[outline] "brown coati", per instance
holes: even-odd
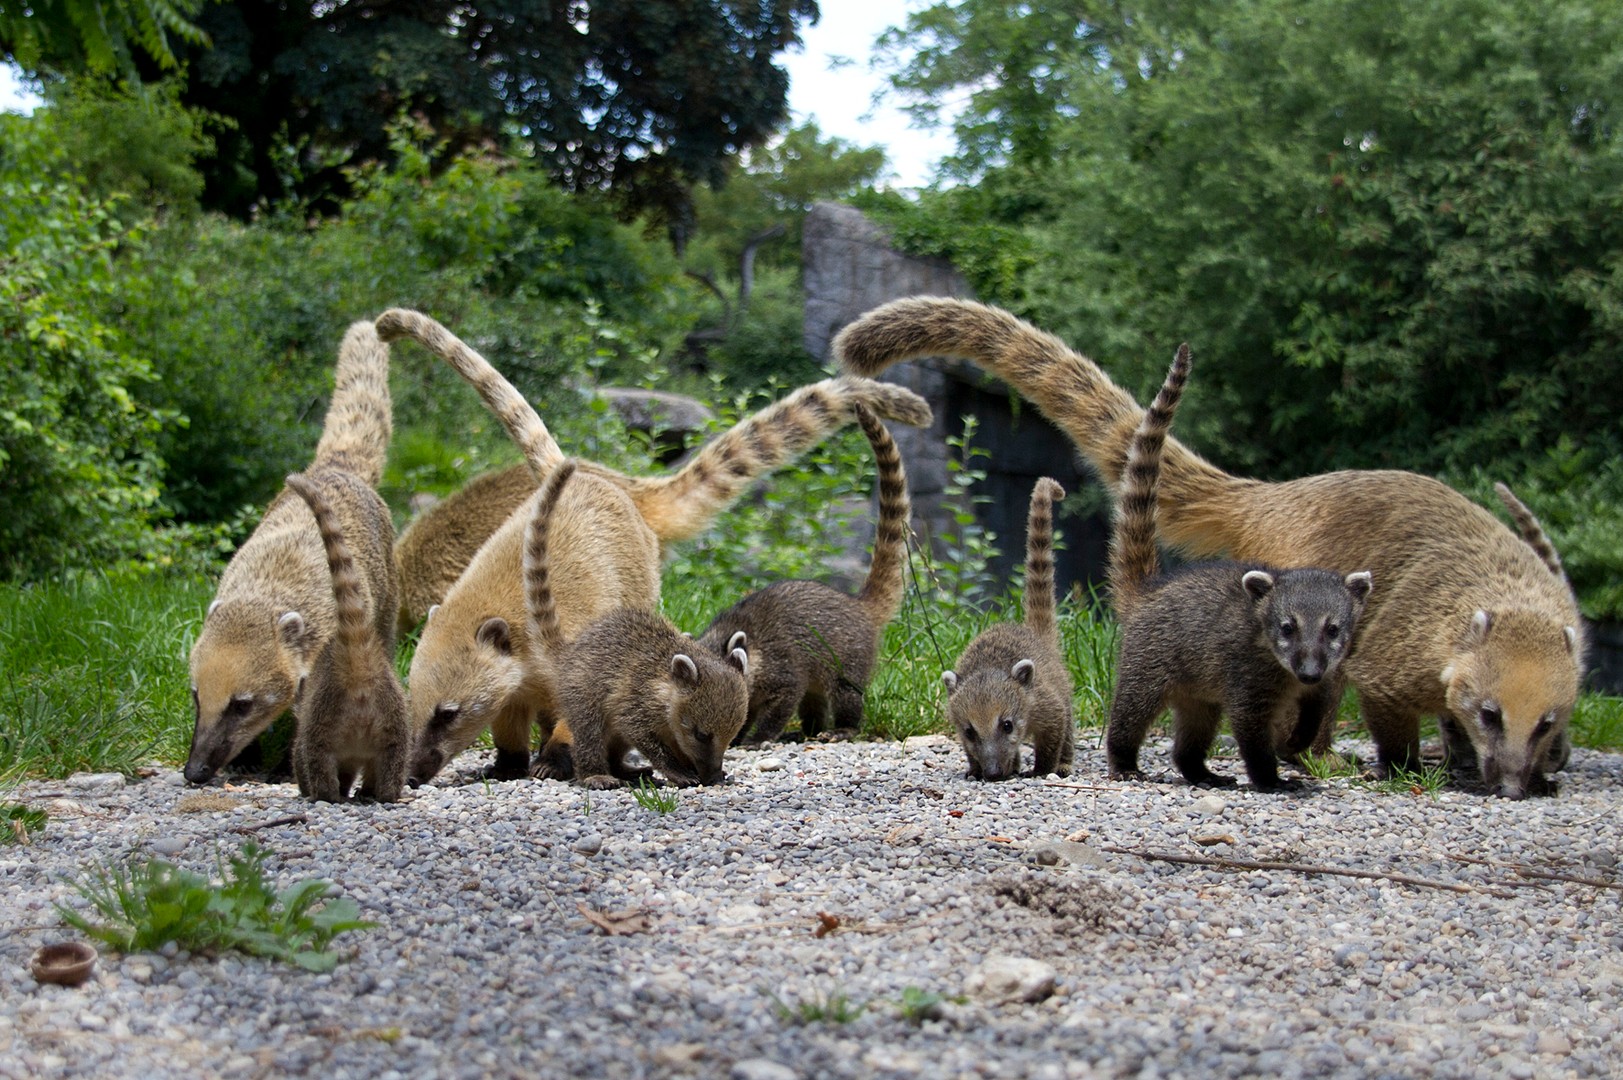
[[[228,563],[189,658],[195,725],[184,776],[190,783],[205,783],[292,706],[298,688],[332,638],[336,620],[327,554],[314,519],[303,500],[284,488],[269,505],[260,523]],[[359,563],[357,583],[365,607],[373,612],[379,642],[392,651],[399,582],[390,549],[394,535],[389,511],[374,490],[382,473],[391,431],[391,405],[388,384],[388,352],[371,323],[359,322],[349,328],[339,349],[335,389],[313,460],[305,474],[327,500]]]
[[[488,775],[501,779],[527,775],[531,769],[530,740],[532,725],[541,724],[544,743],[536,764],[564,762],[569,732],[559,725],[551,666],[532,662],[522,571],[524,532],[539,493],[535,493],[489,537],[425,623],[408,675],[408,699],[413,741],[409,778],[414,785],[430,779],[489,727],[498,753]],[[622,487],[600,476],[585,474],[565,490],[549,516],[553,549],[552,571],[557,585],[556,608],[566,636],[573,636],[607,613],[625,607],[653,609],[659,600],[659,543]],[[454,367],[477,391],[523,451],[534,476],[546,477],[565,460],[535,411],[495,369],[431,318],[397,308],[378,317],[378,331],[386,341],[410,335]]]
[[[723,754],[746,721],[748,702],[748,641],[740,633],[724,658],[680,631],[657,613],[643,608],[618,608],[594,622],[571,640],[565,635],[555,604],[549,546],[563,492],[576,474],[574,461],[552,471],[543,485],[527,533],[525,560],[526,589],[535,662],[553,670],[559,709],[572,732],[575,779],[583,785],[598,788],[616,786],[630,778],[622,759],[631,747],[638,749],[669,782],[682,787],[723,781]]]
[[[882,418],[921,427],[931,423],[931,411],[923,399],[902,387],[845,376],[802,387],[711,440],[675,473],[656,477],[629,477],[584,460],[580,469],[607,478],[625,490],[663,546],[700,535],[762,475],[792,461],[851,420],[853,404],[864,403]],[[536,490],[535,474],[522,464],[478,477],[468,486],[419,516],[402,534],[395,553],[402,574],[402,627],[408,629],[422,620],[430,606],[442,600],[480,546]]]
[[[884,629],[897,612],[904,597],[910,505],[901,454],[880,419],[860,402],[853,407],[876,460],[880,506],[870,570],[864,584],[855,597],[820,583],[801,580],[778,582],[748,595],[716,617],[700,638],[700,643],[720,656],[730,652],[740,634],[747,638],[750,667],[748,738],[755,743],[776,739],[798,711],[803,735],[817,735],[831,710],[834,727],[858,728],[862,720],[864,692],[871,675]]]
[[[1163,385],[1132,437],[1117,503],[1109,573],[1110,590],[1120,625],[1120,650],[1106,743],[1111,778],[1142,778],[1137,758],[1149,725],[1169,706],[1173,714],[1173,762],[1191,784],[1232,785],[1236,780],[1211,772],[1205,763],[1222,714],[1227,714],[1251,783],[1262,792],[1298,787],[1278,775],[1277,754],[1303,752],[1332,720],[1344,688],[1341,669],[1371,587],[1371,575],[1298,568],[1279,570],[1254,564],[1224,561],[1195,563],[1162,574],[1156,545],[1157,489],[1162,451],[1192,363],[1189,348],[1181,345]]]
[[[1051,478],[1041,478],[1033,488],[1028,518],[1024,623],[997,623],[977,636],[942,678],[947,692],[946,715],[967,756],[967,778],[999,781],[1020,774],[1022,745],[1032,743],[1035,753],[1033,776],[1072,773],[1076,727],[1072,698],[1073,682],[1063,657],[1057,623],[1053,550],[1053,504],[1064,497],[1063,488]]]
[[[1583,655],[1582,624],[1573,597],[1535,553],[1494,516],[1436,480],[1400,470],[1349,470],[1275,483],[1232,477],[1171,439],[1166,446],[1159,492],[1158,532],[1163,542],[1193,557],[1223,556],[1278,566],[1319,566],[1345,573],[1368,569],[1379,583],[1360,622],[1360,638],[1345,671],[1359,691],[1363,718],[1378,748],[1378,771],[1418,765],[1420,718],[1447,715],[1487,748],[1479,763],[1498,794],[1516,799],[1544,785],[1540,766],[1568,723],[1578,692]],[[932,354],[967,358],[1003,378],[1067,433],[1112,490],[1120,483],[1128,445],[1143,411],[1091,361],[1006,312],[969,301],[914,297],[877,308],[840,332],[834,348],[848,370],[872,376],[894,362]]]
[[[359,581],[359,573],[336,516],[320,488],[306,476],[294,474],[287,477],[286,486],[302,498],[311,511],[326,551],[335,611],[335,634],[299,688],[294,702],[299,718],[292,754],[294,775],[302,795],[314,800],[338,802],[348,797],[360,777],[359,795],[382,802],[398,801],[405,781],[410,738],[404,690],[395,668],[393,642],[379,637]],[[393,596],[379,596],[377,600],[393,603]],[[380,548],[386,557],[390,546]]]

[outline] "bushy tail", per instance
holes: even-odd
[[[1134,400],[1092,361],[1070,349],[1064,342],[1000,309],[966,300],[915,296],[878,307],[844,328],[834,340],[834,353],[846,371],[872,376],[895,363],[926,356],[966,358],[1005,380],[1066,433],[1111,490],[1118,488],[1126,464],[1127,446],[1143,413]],[[1205,555],[1233,549],[1243,544],[1245,523],[1231,513],[1234,491],[1259,482],[1230,476],[1172,439],[1165,448],[1160,494],[1162,532],[1165,541]]]
[[[1565,573],[1563,563],[1537,518],[1506,484],[1499,482],[1494,485],[1497,494],[1514,520],[1521,538],[1538,556],[1554,576],[1571,590],[1571,584]]]
[[[432,318],[416,311],[396,308],[385,312],[376,319],[376,328],[383,341],[390,342],[410,336],[449,364],[476,389],[490,410],[499,419],[522,452],[533,473],[539,478],[546,476],[562,461],[563,455],[549,431],[530,404],[481,356]]]
[[[303,499],[311,510],[325,549],[330,572],[337,619],[337,630],[333,646],[341,686],[355,686],[360,679],[355,664],[370,641],[371,623],[361,591],[359,573],[335,513],[322,491],[304,474],[291,474],[286,479],[286,485]]]
[[[375,489],[381,480],[392,431],[392,405],[388,382],[389,351],[372,323],[363,321],[351,324],[340,345],[336,370],[335,387],[311,468],[332,467],[342,469],[361,478]]]
[[[1028,516],[1025,593],[1024,597],[1025,623],[1034,633],[1058,647],[1059,640],[1056,613],[1056,590],[1053,548],[1054,534],[1053,505],[1064,498],[1064,489],[1056,480],[1045,477],[1038,480],[1032,492]]]
[[[933,417],[926,401],[902,387],[863,378],[841,377],[815,383],[799,389],[707,443],[684,467],[668,477],[630,478],[595,465],[590,469],[624,487],[647,523],[662,542],[688,539],[700,534],[760,476],[794,460],[852,419],[853,406],[861,402],[880,417],[916,426],[927,426]]]
[[[549,543],[552,519],[565,485],[577,470],[577,462],[571,459],[565,461],[550,473],[542,484],[533,514],[526,525],[523,564],[530,637],[547,651],[554,651],[564,643],[550,579]]]
[[[1120,485],[1110,552],[1109,583],[1118,614],[1124,612],[1138,597],[1145,582],[1160,572],[1156,541],[1157,505],[1163,454],[1168,442],[1168,433],[1192,364],[1188,344],[1180,345],[1163,386],[1135,430],[1129,444],[1125,473]]]
[[[898,448],[886,427],[867,405],[858,403],[853,406],[856,417],[871,445],[877,467],[879,511],[869,573],[857,597],[877,633],[896,615],[905,594],[905,577],[911,505],[903,463]]]

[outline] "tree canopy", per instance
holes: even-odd
[[[85,72],[106,76],[132,72],[140,54],[163,69],[173,69],[177,64],[171,38],[200,44],[206,38],[193,21],[204,0],[31,0],[26,5],[8,4],[0,7],[0,55],[31,71],[51,71],[59,74]]]

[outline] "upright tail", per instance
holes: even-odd
[[[866,404],[858,403],[853,406],[856,417],[872,447],[877,469],[879,497],[879,512],[869,573],[857,597],[877,633],[895,616],[905,594],[905,577],[911,505],[903,463],[898,448],[886,427]]]
[[[1168,433],[1192,364],[1188,344],[1181,344],[1163,385],[1137,427],[1129,443],[1124,477],[1120,484],[1110,556],[1109,585],[1119,615],[1137,599],[1145,582],[1160,572],[1156,542],[1157,507],[1163,455],[1168,443]]]
[[[354,474],[376,489],[381,479],[392,431],[392,407],[388,381],[389,351],[372,323],[360,321],[350,325],[339,348],[334,392],[325,418],[323,432],[316,449],[312,468],[337,467]]]
[[[534,511],[525,529],[523,564],[530,638],[548,652],[555,651],[564,643],[550,579],[549,544],[552,518],[566,483],[577,471],[577,461],[570,459],[563,462],[547,476],[541,487]]]
[[[547,475],[562,461],[563,455],[549,431],[531,405],[481,356],[432,318],[412,310],[395,308],[385,312],[376,319],[376,328],[383,341],[390,342],[410,336],[452,366],[479,394],[493,414],[497,416],[522,452],[533,473],[539,478]]]
[[[1064,488],[1055,480],[1045,477],[1038,480],[1033,489],[1028,514],[1025,591],[1024,595],[1025,625],[1043,639],[1057,645],[1059,640],[1057,629],[1055,567],[1053,552],[1054,533],[1053,506],[1065,496]]]
[[[916,426],[928,426],[933,416],[925,400],[902,387],[863,378],[839,377],[804,386],[707,443],[683,468],[668,477],[627,477],[595,465],[590,468],[625,488],[645,520],[662,542],[688,539],[700,534],[745,492],[755,479],[795,459],[851,420],[854,406],[863,403],[880,417]]]
[[[1512,491],[1505,483],[1495,483],[1495,490],[1516,524],[1520,537],[1538,556],[1554,576],[1571,590],[1571,585],[1559,555],[1535,515]]]
[[[330,572],[337,619],[337,628],[333,648],[340,684],[348,688],[356,685],[362,680],[354,665],[363,654],[371,633],[371,623],[360,586],[360,576],[336,515],[322,491],[304,474],[291,474],[286,479],[286,485],[303,499],[311,510],[325,549]]]

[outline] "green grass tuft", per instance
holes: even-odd
[[[844,1024],[854,1021],[866,1010],[866,1004],[853,1002],[843,991],[831,989],[825,994],[796,1001],[793,1005],[787,1003],[771,990],[764,991],[772,1000],[779,1019],[787,1023],[803,1025],[814,1023]]]
[[[647,778],[643,776],[631,789],[631,793],[637,804],[643,808],[657,813],[662,816],[676,810],[681,802],[676,791],[659,788]]]

